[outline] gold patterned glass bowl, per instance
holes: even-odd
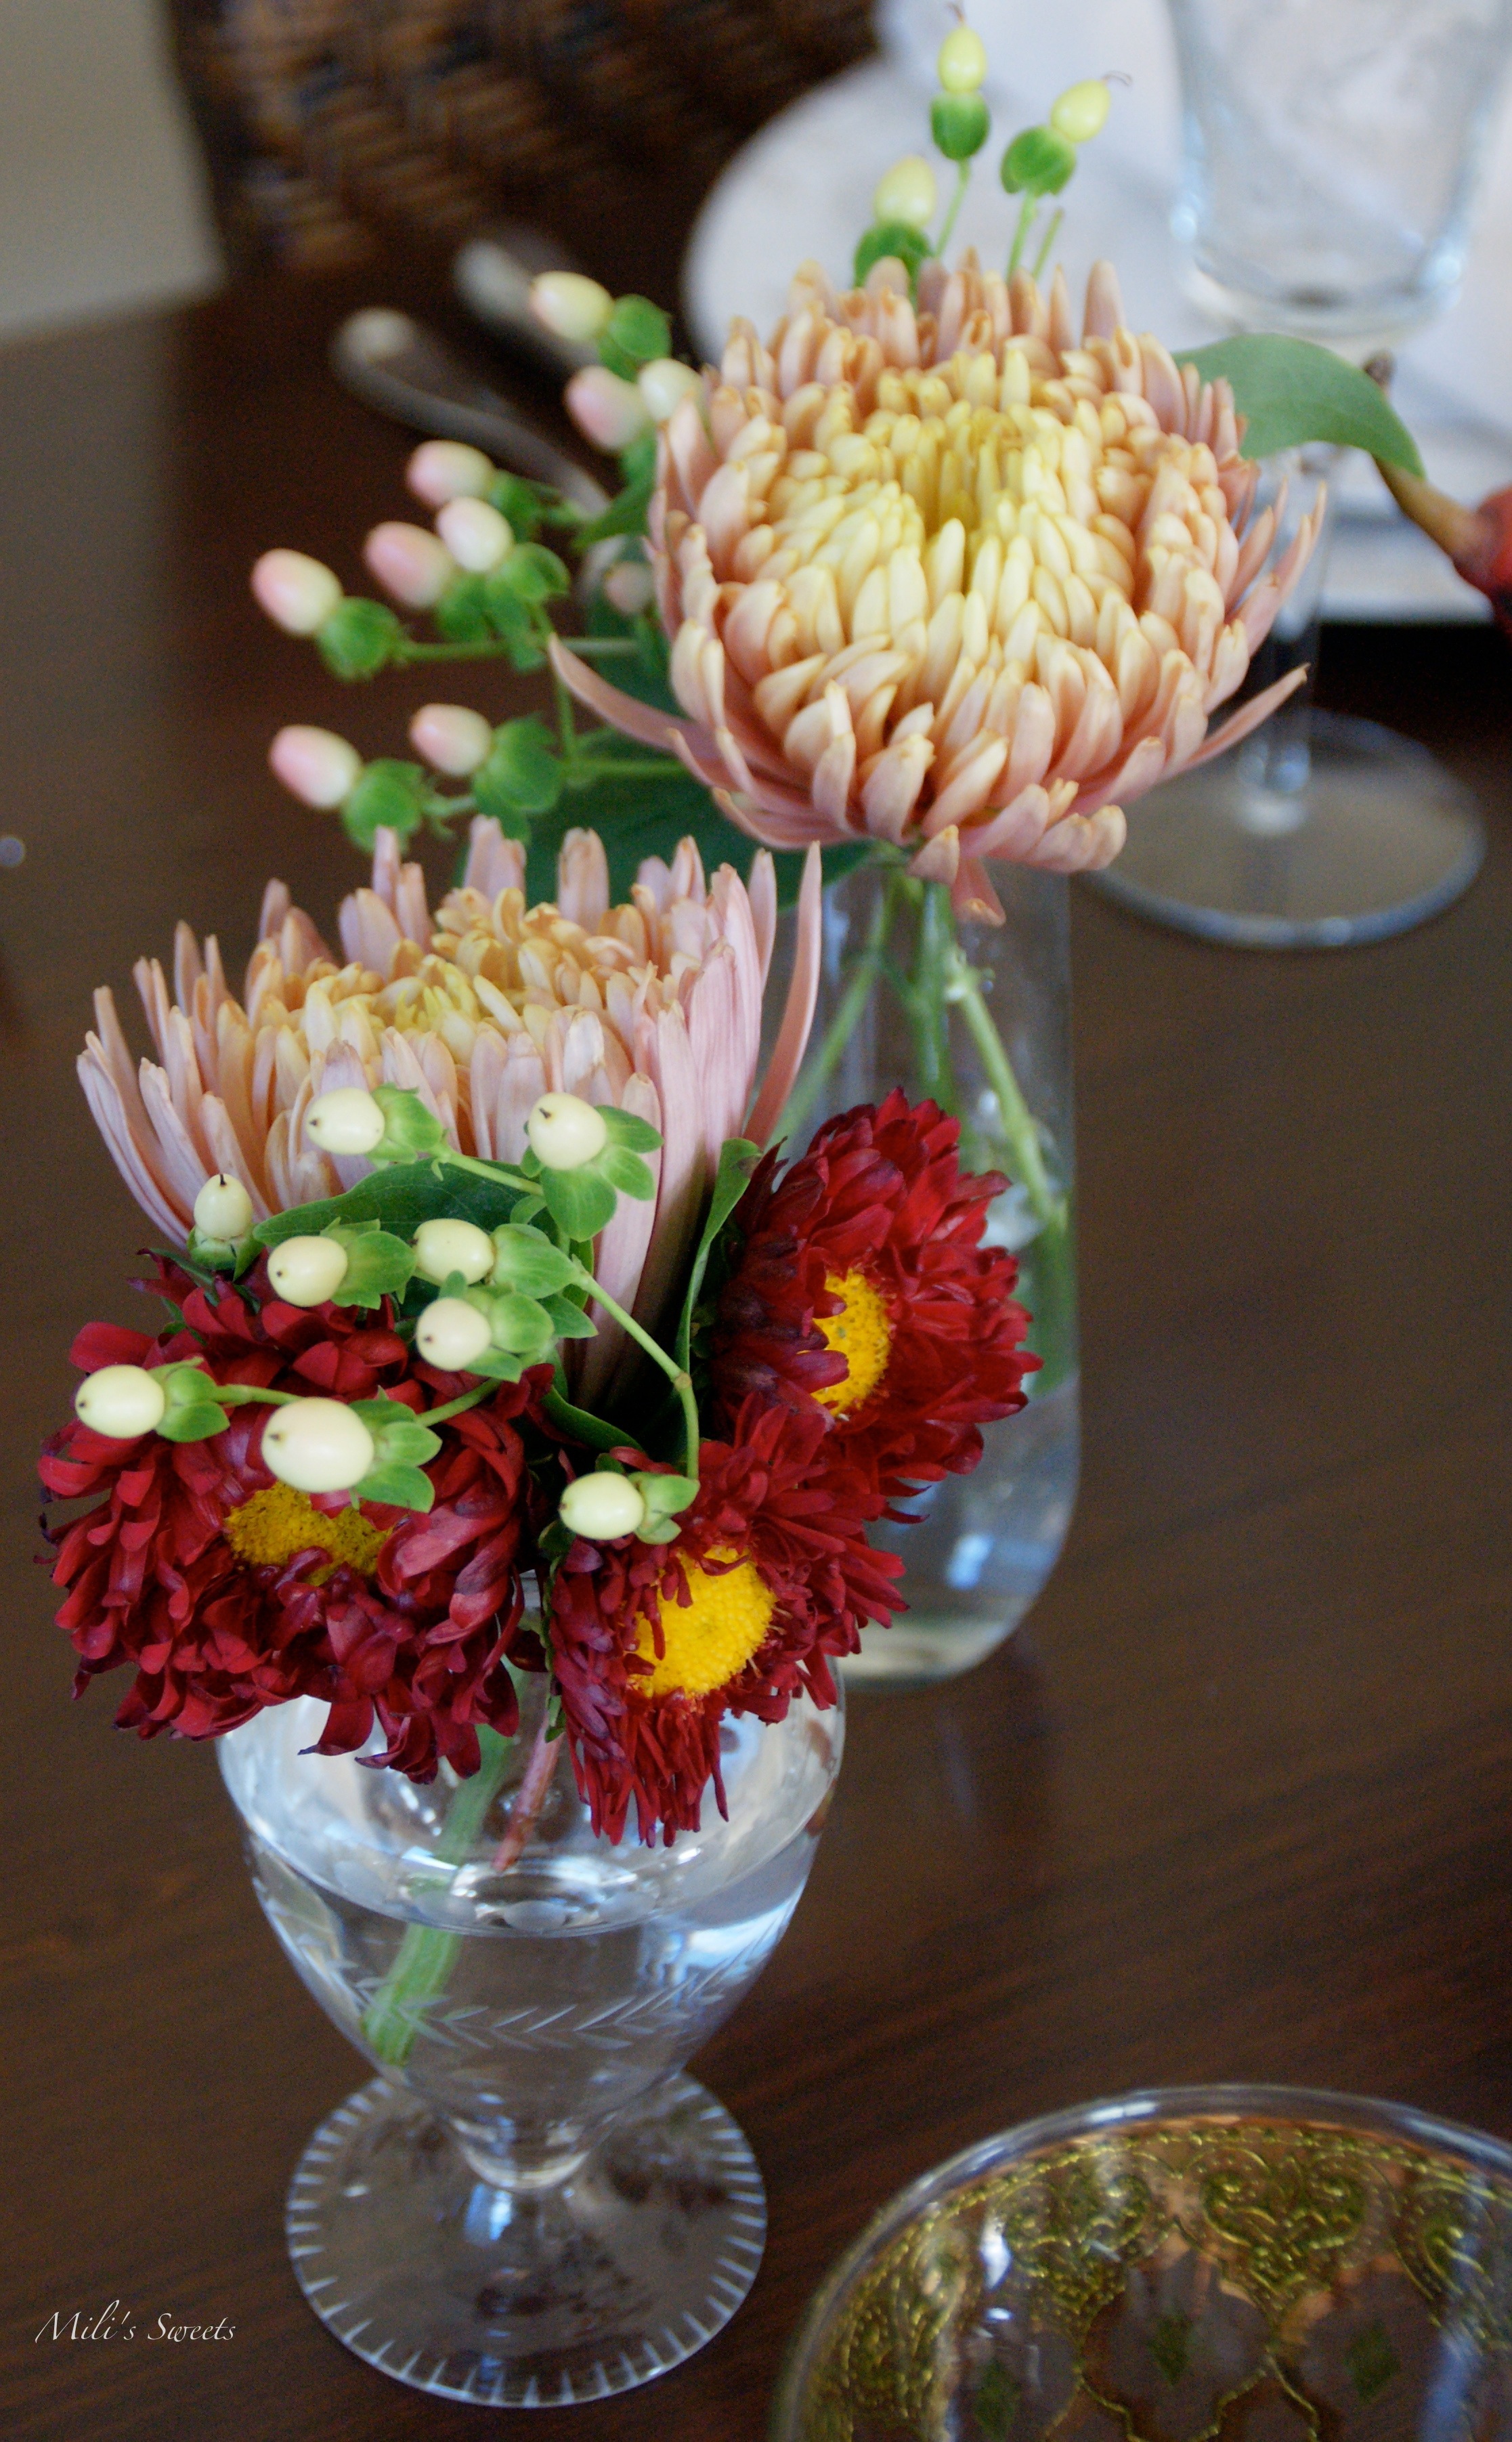
[[[1512,2442],[1512,2149],[1395,2105],[1293,2089],[1234,2087],[1144,2093],[1032,2123],[956,2157],[894,2199],[835,2269],[815,2298],[784,2368],[771,2427],[772,2442]]]

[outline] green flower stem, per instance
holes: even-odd
[[[1021,206],[1013,241],[1007,266],[1006,277],[1011,282],[1018,269],[1038,211],[1038,197],[1027,192]]]
[[[942,256],[950,241],[970,183],[972,169],[972,155],[956,163],[956,186],[934,249],[937,256]]]
[[[298,1403],[302,1394],[288,1394],[252,1385],[220,1384],[211,1382],[215,1404],[226,1406],[258,1403],[274,1405]]]
[[[462,1935],[440,1927],[419,1923],[408,1926],[390,1969],[360,2022],[364,2038],[380,2062],[402,2068],[412,2049],[427,2004],[444,1991],[462,1945]],[[479,1772],[459,1783],[450,1799],[436,1852],[438,1863],[457,1868],[466,1859],[505,1775],[512,1743],[483,1725],[478,1731],[482,1759]],[[451,1875],[437,1875],[419,1887],[449,1888]]]
[[[941,884],[924,884],[919,916],[919,939],[914,969],[904,994],[915,1019],[917,1061],[921,1093],[959,1118],[959,1098],[950,1056],[945,983],[952,956],[960,957],[947,886]]]
[[[1064,1199],[1056,1196],[1046,1171],[1037,1127],[1022,1094],[1003,1043],[981,993],[978,975],[956,941],[944,961],[942,996],[946,1006],[957,1007],[978,1050],[999,1110],[1002,1133],[1015,1178],[1023,1188],[1031,1209],[1044,1227],[1065,1220]]]
[[[568,789],[587,787],[606,776],[648,779],[664,777],[687,777],[686,767],[673,757],[647,757],[640,759],[598,759],[585,754],[579,756],[565,777]]]
[[[1059,208],[1054,213],[1048,225],[1032,268],[1032,276],[1037,282],[1043,275],[1065,217],[1064,208]]]
[[[475,1406],[488,1396],[499,1385],[490,1377],[480,1382],[475,1389],[440,1407],[421,1412],[407,1410],[416,1423],[432,1428]]]
[[[630,1315],[594,1279],[583,1266],[583,1277],[593,1297],[667,1376],[679,1397],[684,1420],[686,1459],[684,1471],[696,1484],[699,1474],[700,1423],[690,1376]]]
[[[418,1157],[424,1160],[432,1159],[446,1166],[519,1190],[523,1194],[534,1192],[534,1183],[521,1173],[506,1165],[491,1163],[477,1157],[465,1156],[448,1147],[443,1147],[433,1154]]]
[[[471,658],[495,658],[507,653],[509,647],[506,639],[496,637],[429,643],[402,636],[393,643],[390,654],[390,661],[397,666]]]
[[[638,654],[641,648],[637,640],[633,638],[574,636],[562,639],[571,650],[583,657],[621,657]]]
[[[893,921],[902,878],[896,867],[889,872],[886,885],[878,902],[865,948],[858,958],[837,1010],[811,1062],[805,1064],[782,1116],[779,1132],[791,1140],[797,1136],[820,1093],[839,1063],[870,999]]]

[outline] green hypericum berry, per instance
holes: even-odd
[[[866,232],[858,245],[854,257],[853,277],[858,285],[864,283],[869,271],[878,261],[890,257],[902,260],[912,278],[932,251],[925,232],[904,223],[894,222],[876,225]]]
[[[931,114],[931,127],[935,145],[949,159],[958,162],[972,157],[984,146],[991,130],[990,111],[978,93],[941,93],[934,99]]]
[[[1000,168],[1001,182],[1008,192],[1041,196],[1060,193],[1074,173],[1077,162],[1076,146],[1049,126],[1036,126],[1022,131],[1006,149]]]
[[[387,664],[403,632],[399,619],[386,605],[361,597],[345,597],[317,631],[316,641],[328,666],[339,677],[352,679],[373,676]]]

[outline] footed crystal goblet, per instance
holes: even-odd
[[[393,1772],[304,1752],[320,1730],[321,1707],[306,1701],[269,1710],[222,1742],[223,1776],[242,1819],[257,1895],[293,1966],[336,2022],[381,2072],[337,2109],[312,2138],[288,2194],[287,2236],[297,2276],[313,2309],[348,2348],[398,2379],[448,2398],[499,2406],[553,2406],[610,2396],[674,2367],[716,2334],[744,2299],[758,2267],[766,2227],[763,2184],[745,2137],[683,2065],[736,2007],[785,1930],[808,1874],[840,1760],[843,1716],[798,1700],[780,1724],[729,1717],[720,1734],[727,1817],[707,1795],[700,1829],[664,1849],[596,1839],[574,1786],[565,1742],[536,1744],[546,1683],[525,1683],[520,1737],[489,1743],[477,1777],[419,1787]]]
[[[1170,0],[1183,98],[1184,177],[1173,226],[1188,249],[1188,285],[1197,301],[1231,329],[1277,331],[1326,343],[1358,362],[1394,346],[1453,301],[1490,127],[1512,53],[1512,5],[1501,0],[1342,0],[1320,9],[1309,0]],[[1236,751],[1155,790],[1130,809],[1128,846],[1098,885],[1141,913],[1211,939],[1256,947],[1336,947],[1376,940],[1426,920],[1452,902],[1472,881],[1485,852],[1485,829],[1471,795],[1421,748],[1373,723],[1315,712],[1301,696]],[[1304,588],[1288,602],[1250,676],[1251,692],[1317,657],[1318,611],[1329,538],[1326,529]],[[1315,495],[1327,454],[1307,452],[1307,464],[1266,467],[1289,475],[1293,515]]]

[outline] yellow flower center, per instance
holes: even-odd
[[[859,1410],[881,1381],[888,1365],[892,1334],[890,1315],[885,1301],[865,1273],[853,1268],[842,1276],[826,1274],[825,1289],[846,1301],[839,1313],[814,1317],[815,1325],[829,1347],[843,1357],[848,1369],[844,1378],[814,1393],[819,1402],[842,1417]]]
[[[636,1691],[651,1698],[681,1692],[696,1699],[711,1693],[735,1679],[760,1648],[770,1631],[774,1598],[750,1559],[744,1559],[716,1575],[688,1560],[683,1565],[691,1600],[685,1607],[669,1596],[659,1604],[665,1651],[658,1660],[650,1622],[642,1623],[637,1652],[655,1666],[649,1677],[636,1676]],[[718,1549],[707,1556],[717,1563],[736,1558],[733,1552]]]
[[[329,1564],[311,1573],[310,1583],[322,1586],[342,1563],[366,1576],[371,1575],[387,1534],[351,1505],[330,1515],[316,1508],[308,1496],[281,1482],[258,1491],[227,1517],[223,1533],[239,1559],[250,1566],[281,1566],[301,1552],[315,1547],[330,1555]]]

